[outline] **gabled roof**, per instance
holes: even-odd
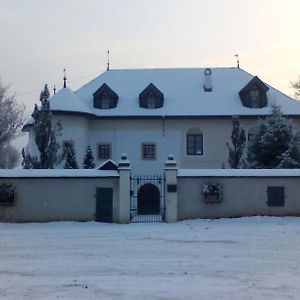
[[[50,104],[51,108],[57,111],[64,111],[89,113],[97,117],[143,117],[180,116],[184,117],[189,116],[226,116],[239,115],[243,116],[268,115],[273,104],[280,105],[283,113],[291,115],[300,115],[300,103],[285,95],[269,85],[262,82],[269,89],[267,92],[268,106],[261,108],[254,108],[244,107],[240,101],[239,92],[253,80],[257,80],[254,76],[239,68],[211,68],[211,75],[212,91],[208,93],[203,90],[203,81],[205,68],[173,68],[171,69],[140,69],[110,70],[101,74],[75,92],[75,97],[72,91],[64,92],[64,89],[50,99]],[[93,95],[105,82],[119,97],[120,101],[115,108],[107,110],[100,110],[93,107]],[[165,99],[164,104],[161,108],[153,110],[139,107],[139,94],[151,83],[159,88]],[[67,100],[61,99],[66,96]]]
[[[253,85],[255,85],[263,92],[267,92],[269,89],[269,87],[256,76],[255,75],[245,87],[239,91],[239,94],[242,94],[252,88]]]
[[[139,94],[139,98],[143,98],[148,97],[150,93],[153,93],[156,97],[163,98],[164,96],[164,95],[152,82]]]
[[[118,95],[105,83],[103,83],[99,89],[93,93],[93,96],[95,96],[103,94],[105,92],[107,92],[108,93],[110,97],[117,99],[118,99]]]

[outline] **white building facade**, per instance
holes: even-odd
[[[273,105],[279,105],[283,113],[293,119],[298,127],[300,123],[300,104],[254,76],[239,68],[192,68],[188,69],[151,69],[129,70],[108,70],[73,93],[68,87],[62,89],[49,99],[53,116],[52,123],[60,121],[63,127],[62,135],[57,138],[62,147],[67,141],[74,144],[78,163],[81,168],[87,145],[92,147],[96,161],[100,164],[108,160],[118,161],[122,153],[126,153],[131,162],[132,172],[138,174],[155,174],[162,173],[165,160],[171,152],[177,160],[178,168],[191,169],[228,168],[228,151],[226,143],[230,142],[233,117],[239,117],[241,125],[247,133],[251,134],[251,128],[255,125],[258,118],[268,116]],[[33,155],[37,155],[32,127],[29,125],[24,127],[29,131],[28,151]]]

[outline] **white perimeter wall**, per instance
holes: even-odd
[[[234,217],[260,215],[287,215],[291,216],[293,215],[300,216],[300,177],[178,177],[178,220],[198,218],[211,218]],[[208,204],[204,202],[202,192],[203,184],[216,183],[223,185],[223,199],[220,203]],[[270,207],[267,203],[268,198],[267,189],[270,186],[283,186],[285,190],[285,205],[282,207]]]

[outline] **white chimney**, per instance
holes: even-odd
[[[211,92],[212,90],[212,79],[211,81],[212,70],[210,68],[206,68],[204,71],[204,91],[207,92]]]

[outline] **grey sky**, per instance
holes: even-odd
[[[300,4],[299,0],[188,0],[184,1],[176,0],[113,0],[109,1],[99,0],[0,0],[0,31],[1,43],[0,48],[1,66],[0,75],[3,82],[11,84],[12,90],[16,92],[18,101],[26,104],[28,112],[32,110],[34,102],[38,102],[39,91],[46,82],[51,88],[55,83],[59,89],[62,84],[62,70],[66,67],[70,86],[74,90],[106,69],[106,51],[110,48],[111,67],[115,68],[235,66],[234,54],[238,53],[240,57],[241,67],[291,96],[290,81],[296,79],[300,71],[300,20],[299,16]]]

